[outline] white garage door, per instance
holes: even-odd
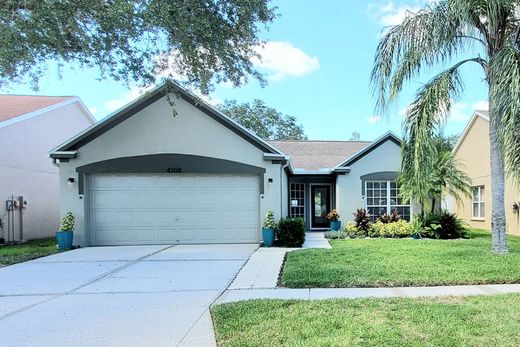
[[[92,245],[129,245],[152,244],[193,243],[240,243],[257,242],[260,228],[259,221],[259,177],[246,175],[200,175],[182,174],[174,176],[170,175],[92,175],[89,182],[90,230],[90,241]]]

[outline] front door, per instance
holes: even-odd
[[[330,212],[330,201],[331,189],[330,185],[311,185],[311,229],[324,228],[330,228],[330,222],[326,219],[326,215]]]

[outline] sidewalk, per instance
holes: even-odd
[[[282,288],[238,290],[228,290],[214,303],[216,304],[255,299],[287,299],[310,300],[318,300],[338,298],[343,298],[350,299],[371,297],[376,298],[399,297],[421,297],[454,296],[489,295],[512,293],[520,293],[520,284],[503,284],[501,285],[472,285],[450,286],[424,287],[403,287],[381,288],[308,288],[300,289]]]

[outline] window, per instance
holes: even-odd
[[[290,217],[299,217],[303,218],[305,209],[305,183],[290,183]]]
[[[485,191],[484,186],[478,186],[472,188],[473,204],[473,212],[472,214],[473,218],[485,218],[485,210],[484,193]]]
[[[375,221],[381,214],[390,213],[395,209],[401,217],[406,220],[410,220],[410,205],[399,196],[399,188],[395,181],[365,181],[365,189],[366,207],[372,216],[372,220]]]

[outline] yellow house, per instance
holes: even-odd
[[[464,166],[463,169],[472,180],[472,198],[464,197],[462,201],[458,202],[449,199],[445,202],[453,210],[473,228],[491,229],[491,213],[492,209],[491,200],[491,180],[489,130],[489,115],[488,111],[476,111],[473,115],[453,150],[455,157],[461,161]],[[505,198],[507,232],[511,234],[520,234],[520,228],[519,213],[513,212],[513,204],[520,201],[520,190],[510,179],[506,178]]]

